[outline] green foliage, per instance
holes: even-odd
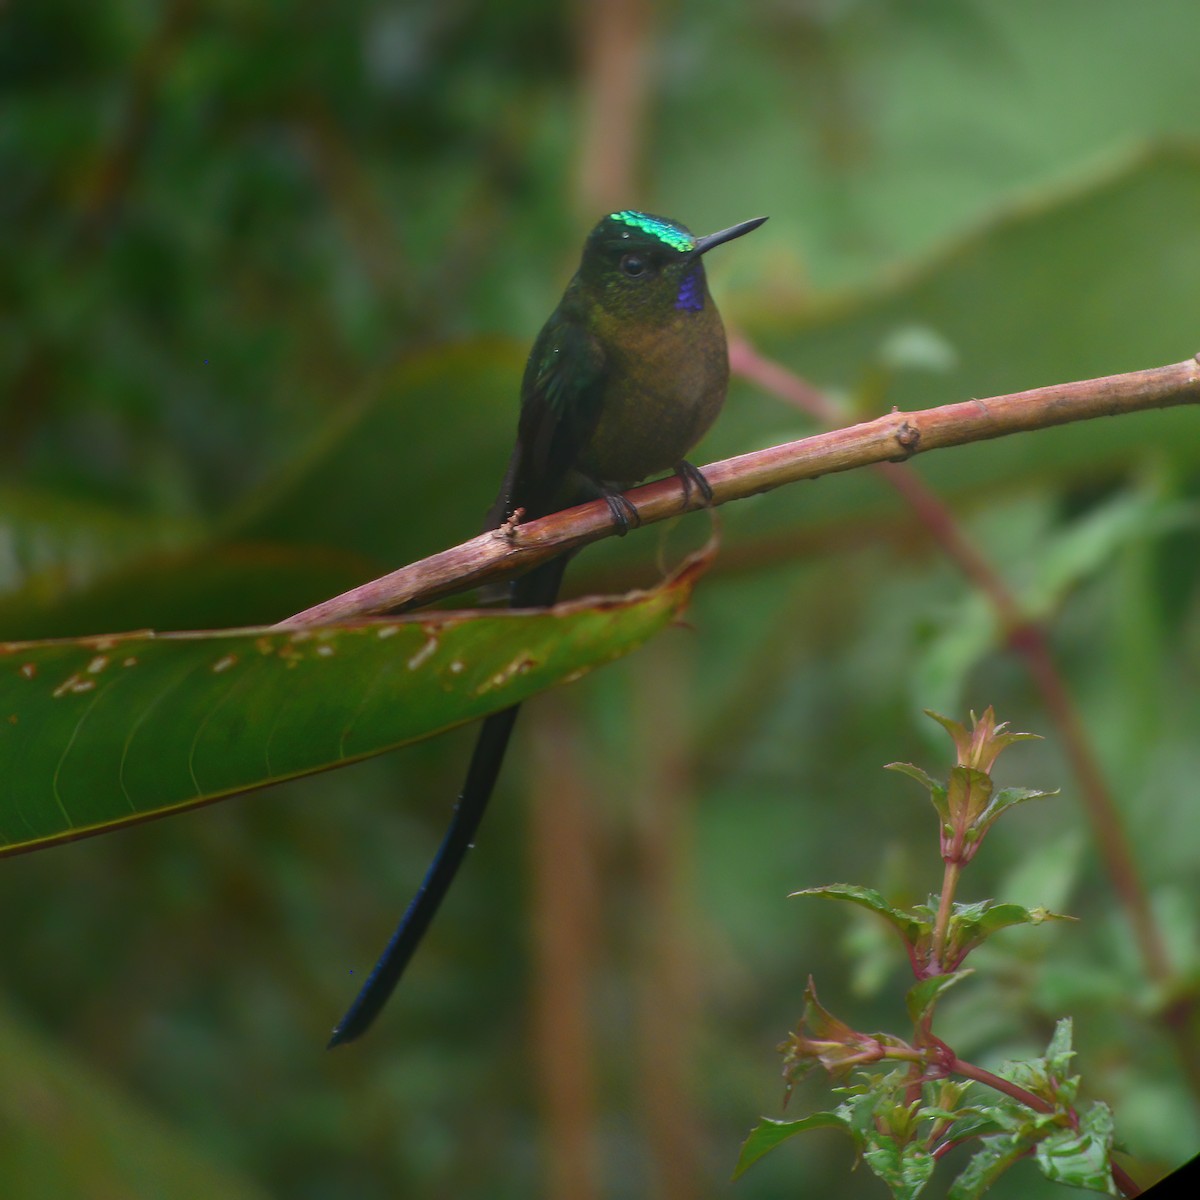
[[[199,1195],[219,1196],[228,1200],[265,1200],[269,1194],[232,1164],[217,1162],[114,1084],[105,1072],[83,1069],[74,1052],[49,1040],[7,1010],[0,1021],[0,1058],[4,1065],[5,1087],[0,1095],[0,1149],[5,1165],[5,1189],[11,1197],[53,1196],[127,1195],[133,1178],[139,1194],[170,1200],[189,1200]]]
[[[965,1061],[933,1029],[935,1010],[943,996],[975,972],[958,968],[967,955],[1000,930],[1019,924],[1038,924],[1052,914],[1011,904],[949,902],[960,874],[999,815],[1023,798],[1043,794],[1017,788],[1010,803],[988,802],[993,793],[990,773],[1001,751],[1034,735],[1006,733],[989,708],[968,730],[958,722],[929,713],[953,738],[958,760],[945,787],[916,766],[900,767],[929,788],[942,819],[941,846],[945,867],[944,894],[935,905],[898,911],[873,890],[844,885],[807,889],[800,894],[847,900],[883,917],[903,939],[916,981],[905,996],[913,1037],[861,1033],[821,1006],[810,978],[802,1019],[782,1047],[789,1088],[819,1064],[837,1082],[853,1075],[859,1082],[835,1089],[851,1097],[835,1110],[788,1123],[764,1122],[746,1139],[738,1165],[738,1173],[795,1134],[832,1125],[849,1133],[864,1161],[897,1200],[915,1200],[930,1181],[938,1159],[961,1144],[970,1145],[973,1153],[948,1190],[956,1200],[976,1200],[1019,1160],[1032,1153],[1046,1179],[1115,1196],[1127,1194],[1117,1187],[1112,1112],[1104,1103],[1079,1104],[1080,1077],[1066,1073],[1074,1054],[1071,1019],[1060,1019],[1045,1055],[1004,1064],[993,1073]],[[888,1061],[910,1065],[883,1075],[868,1067]]]
[[[814,1113],[808,1117],[789,1121],[763,1118],[743,1143],[734,1177],[739,1176],[751,1165],[783,1142],[800,1133],[817,1128],[846,1128],[849,1122],[842,1114],[835,1112]]]
[[[900,908],[889,904],[882,895],[873,889],[844,884],[834,884],[805,889],[791,894],[795,896],[818,896],[849,901],[875,912],[895,929],[914,961],[928,964],[933,958],[933,940],[940,898],[934,895],[929,903]],[[989,936],[1000,929],[1020,924],[1037,925],[1048,919],[1069,919],[1041,908],[1028,909],[1016,904],[982,901],[969,904],[955,902],[950,906],[948,924],[944,933],[943,962],[952,967]]]
[[[996,726],[990,707],[980,720],[973,718],[973,729],[969,732],[959,723],[926,709],[927,714],[945,728],[955,742],[960,762],[951,771],[946,785],[939,784],[921,769],[910,764],[892,763],[887,768],[910,776],[927,788],[941,821],[942,854],[946,860],[965,864],[971,860],[994,822],[1006,810],[1017,804],[1057,793],[1009,787],[994,793],[989,772],[996,756],[1007,746],[1037,736],[1026,733],[1007,733],[1004,725]]]

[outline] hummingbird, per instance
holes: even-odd
[[[509,518],[533,519],[591,499],[604,498],[621,535],[639,521],[623,491],[651,475],[674,470],[689,497],[694,488],[709,503],[713,494],[702,473],[684,458],[716,419],[728,392],[729,364],[723,324],[708,289],[703,260],[709,250],[757,229],[768,218],[758,217],[698,239],[680,222],[630,209],[605,215],[587,237],[577,271],[533,344],[522,380],[516,444],[488,522],[492,528]],[[355,1040],[369,1028],[388,1000],[437,911],[471,845],[497,779],[519,708],[516,704],[484,719],[449,829],[419,889],[356,999],[333,1031],[329,1047]],[[555,602],[570,553],[565,553],[512,581],[508,602],[515,608],[547,608]]]

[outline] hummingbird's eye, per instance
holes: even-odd
[[[627,253],[620,259],[620,267],[627,276],[634,278],[644,275],[650,268],[650,262],[641,255],[636,253]]]

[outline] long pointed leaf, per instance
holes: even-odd
[[[129,824],[263,785],[361,759],[504,708],[633,649],[672,620],[685,604],[706,560],[696,558],[655,590],[534,612],[444,613],[290,630],[259,628],[207,633],[139,633],[68,641],[0,643],[0,855],[27,850]]]

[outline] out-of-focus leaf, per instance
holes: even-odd
[[[1038,203],[1015,206],[912,268],[833,304],[818,302],[810,291],[757,285],[722,305],[755,334],[759,347],[773,353],[817,385],[845,391],[873,372],[881,349],[897,331],[920,325],[953,348],[956,365],[942,375],[920,370],[896,372],[885,401],[907,410],[1178,361],[1195,352],[1194,279],[1200,268],[1200,232],[1190,214],[1200,209],[1200,160],[1186,148],[1158,147],[1060,193],[1042,192]],[[1181,409],[1040,431],[919,457],[912,467],[957,502],[971,503],[1036,482],[1060,488],[1066,481],[1124,477],[1138,458],[1152,453],[1191,469],[1200,459],[1194,410]],[[840,521],[865,509],[893,515],[891,494],[866,472],[821,482],[814,489],[790,488],[755,502],[728,506],[729,541],[767,539],[789,524]],[[733,396],[711,438],[715,457],[769,441],[775,431],[795,431],[795,411],[746,387]],[[1147,278],[1156,281],[1153,303],[1140,302]],[[757,252],[748,239],[744,256]]]
[[[997,890],[1000,894],[1013,898],[1013,902],[1030,907],[1037,906],[1047,909],[1056,909],[1065,904],[1079,877],[1085,842],[1082,832],[1074,827],[1057,836],[1029,845],[1022,843],[1022,857],[1011,866]]]
[[[378,568],[359,556],[333,547],[243,543],[209,544],[176,553],[156,553],[115,564],[113,569],[80,590],[69,590],[52,602],[42,603],[28,591],[0,603],[0,626],[6,638],[26,640],[85,636],[96,632],[138,629],[175,630],[227,628],[272,623],[371,578]]]
[[[79,589],[146,554],[173,551],[195,542],[202,532],[197,523],[120,511],[105,505],[68,499],[45,491],[0,487],[0,622],[5,622],[8,608],[15,598],[36,606],[55,602],[65,593]]]
[[[189,529],[187,538],[167,523],[75,514],[64,504],[37,525],[29,518],[6,535],[5,497],[0,494],[0,598],[8,576],[14,593],[0,601],[0,628],[10,637],[76,636],[106,629],[211,627],[274,621],[378,574],[475,536],[499,486],[515,430],[523,352],[512,342],[490,339],[439,346],[413,356],[374,383],[358,402],[332,419],[304,452],[255,494],[216,532]]]
[[[449,613],[284,631],[271,628],[188,634],[133,634],[68,642],[0,643],[0,849],[29,849],[112,828],[266,784],[355,761],[517,703],[535,692],[628,652],[669,622],[685,605],[703,561],[698,558],[651,592],[588,603],[564,604],[543,612]]]
[[[1167,500],[1153,490],[1143,487],[1123,491],[1057,530],[1031,516],[1028,504],[1018,505],[1019,517],[1011,537],[1003,526],[1006,508],[975,523],[973,537],[987,556],[1000,565],[1008,587],[1023,610],[1035,621],[1052,618],[1073,590],[1105,568],[1111,568],[1116,556],[1136,541],[1159,538],[1174,531],[1194,527],[1200,517],[1193,503]],[[965,678],[985,656],[995,650],[1002,632],[991,600],[974,590],[941,614],[938,625],[918,659],[913,691],[925,704],[942,702],[955,708]]]
[[[220,1197],[224,1200],[265,1200],[267,1193],[232,1169],[224,1157],[207,1156],[163,1122],[162,1118],[143,1109],[104,1078],[20,1023],[5,1009],[0,1012],[0,1060],[4,1062],[5,1086],[0,1091],[0,1157],[4,1161],[5,1193],[13,1197],[124,1197],[130,1200],[190,1200],[198,1196]]]
[[[240,541],[336,546],[392,568],[476,535],[499,488],[516,432],[520,382],[525,350],[512,342],[490,339],[439,346],[413,356],[379,379],[350,411],[336,418],[280,479],[264,488],[231,523],[228,537]]]
[[[1050,537],[1035,555],[1035,579],[1023,590],[1026,610],[1036,617],[1045,618],[1053,613],[1072,588],[1110,563],[1118,552],[1133,541],[1160,537],[1167,533],[1200,525],[1200,506],[1193,503],[1171,502],[1145,489],[1121,493]]]

